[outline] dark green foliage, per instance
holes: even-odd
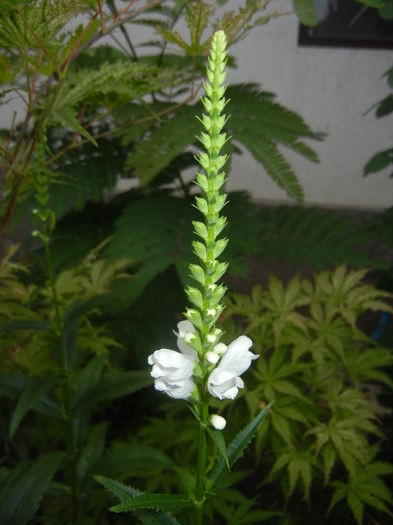
[[[387,489],[392,466],[381,459],[381,447],[389,445],[383,434],[382,423],[388,415],[379,393],[393,386],[389,371],[393,361],[392,351],[374,344],[359,326],[359,321],[367,310],[391,311],[386,302],[391,296],[364,283],[365,271],[350,271],[341,266],[337,271],[321,273],[312,281],[295,278],[285,286],[276,278],[271,278],[267,289],[254,288],[251,295],[232,294],[227,304],[224,342],[245,332],[254,342],[253,351],[261,355],[247,378],[247,390],[242,391],[242,402],[224,404],[217,401],[217,409],[227,418],[229,435],[251,418],[265,410],[266,419],[258,431],[255,445],[241,461],[240,468],[229,472],[219,451],[208,476],[213,482],[212,493],[219,488],[214,479],[220,477],[219,496],[208,504],[208,514],[212,523],[220,519],[227,523],[258,523],[312,523],[318,516],[322,523],[355,522],[360,509],[380,523],[388,523],[393,501]],[[156,490],[184,490],[193,483],[184,472],[196,449],[196,434],[186,422],[177,405],[166,403],[164,416],[159,412],[140,429],[139,438],[154,447],[162,447],[167,453],[175,455],[175,464],[182,467],[163,475]],[[255,490],[256,507],[250,506],[250,499],[244,500],[235,483],[243,489],[244,477],[252,479]],[[145,486],[145,480],[139,475],[138,485]],[[285,505],[286,516],[276,512]],[[168,438],[167,443],[161,443],[164,431]],[[275,402],[268,413],[266,408],[269,402]],[[248,485],[248,494],[252,495],[252,487]],[[325,517],[330,505],[331,516]],[[386,522],[382,512],[388,513]],[[301,498],[307,500],[307,509]]]
[[[31,520],[38,508],[44,494],[48,489],[51,481],[64,457],[63,452],[54,452],[40,457],[37,460],[29,462],[22,462],[12,471],[8,475],[0,487],[0,522],[5,525],[23,525]]]
[[[351,218],[333,210],[322,210],[314,208],[303,208],[295,206],[281,206],[274,208],[266,208],[261,210],[258,217],[261,222],[261,250],[277,260],[287,259],[295,264],[307,261],[316,269],[320,269],[345,263],[358,267],[371,266],[384,267],[384,262],[376,260],[364,250],[363,246],[375,235],[369,225],[359,227]]]
[[[244,145],[261,164],[268,175],[295,200],[302,201],[303,192],[295,174],[278,147],[282,145],[312,161],[319,162],[315,152],[303,142],[303,139],[320,139],[321,137],[310,129],[299,115],[290,111],[274,101],[274,95],[260,91],[255,84],[228,87],[227,93],[230,100],[228,104],[228,112],[231,116],[228,122],[228,128],[235,141]],[[128,158],[126,165],[131,168],[144,185],[152,181],[164,168],[187,148],[193,145],[200,125],[194,116],[201,113],[201,105],[182,107],[177,113],[154,128],[149,135]]]
[[[275,401],[270,416],[258,435],[256,449],[257,458],[263,449],[265,453],[259,459],[270,471],[267,481],[276,480],[284,475],[283,488],[286,499],[300,489],[308,500],[313,483],[322,475],[325,485],[337,489],[332,495],[331,507],[345,497],[358,523],[361,523],[364,504],[389,513],[393,502],[381,477],[390,473],[393,468],[375,457],[379,447],[375,445],[373,455],[371,444],[375,437],[383,438],[375,417],[385,412],[373,390],[372,382],[381,381],[392,388],[392,382],[383,369],[393,363],[392,352],[374,345],[358,327],[359,316],[366,310],[391,310],[384,302],[388,295],[362,283],[365,272],[346,271],[343,266],[334,272],[317,275],[314,283],[296,278],[285,287],[276,279],[271,278],[267,292],[255,287],[250,297],[234,294],[228,306],[228,314],[241,319],[261,356],[256,363],[253,386],[249,387],[244,397],[251,411],[255,412],[262,403]],[[266,446],[274,456],[266,463]],[[340,464],[348,473],[340,476]],[[369,470],[370,476],[362,476],[361,472]]]
[[[211,490],[214,491],[220,486],[220,483],[228,470],[227,469],[231,468],[242,455],[251,441],[257,433],[265,418],[268,415],[271,405],[269,405],[262,410],[257,415],[246,427],[239,432],[235,438],[229,445],[227,449],[228,459],[221,457],[216,464],[211,474],[210,480],[211,486]]]
[[[130,203],[124,210],[121,217],[116,224],[116,231],[108,245],[107,252],[108,256],[119,258],[129,258],[135,263],[141,263],[142,267],[130,283],[128,290],[133,298],[140,293],[149,281],[170,266],[174,265],[183,283],[189,283],[189,273],[188,264],[193,258],[191,241],[193,235],[192,220],[198,218],[197,212],[193,210],[187,200],[171,197],[164,194],[140,199]],[[226,208],[228,223],[226,234],[231,238],[231,242],[226,253],[227,260],[234,263],[229,267],[232,274],[243,275],[246,270],[244,259],[245,253],[257,253],[259,246],[258,238],[262,226],[252,220],[256,210],[250,203],[246,195],[242,193],[232,193],[229,197],[229,203]]]
[[[393,165],[393,149],[389,147],[389,149],[376,153],[367,163],[364,168],[364,177],[372,173],[378,172],[386,168],[390,165]],[[393,177],[393,171],[390,175],[390,177]]]
[[[243,144],[262,165],[268,175],[291,197],[300,202],[303,198],[303,192],[295,174],[280,150],[279,146],[284,146],[314,162],[318,162],[318,157],[314,151],[304,143],[302,139],[320,139],[321,137],[310,129],[300,116],[277,103],[271,93],[261,92],[255,84],[229,87],[227,94],[230,99],[228,106],[228,112],[231,116],[229,123],[229,128],[235,140]]]
[[[376,153],[365,165],[363,175],[366,176],[372,173],[378,172],[393,164],[393,149],[390,148]],[[388,117],[393,111],[393,95],[391,92],[389,95],[377,103],[374,107],[376,106],[375,115],[378,118]],[[387,79],[388,84],[390,89],[393,89],[393,66],[384,75]],[[393,10],[393,2],[390,0],[386,6],[389,10]],[[393,18],[393,11],[391,11],[391,15]]]
[[[107,489],[113,493],[122,503],[126,501],[131,497],[135,497],[141,494],[139,491],[116,481],[102,476],[96,476],[95,479]],[[169,512],[154,512],[146,510],[136,510],[135,513],[139,520],[146,525],[179,525],[179,523]]]

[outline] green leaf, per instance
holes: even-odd
[[[301,23],[307,26],[314,27],[316,26],[318,22],[316,14],[314,0],[293,0],[293,8],[297,15]]]
[[[98,401],[116,399],[116,398],[125,396],[140,390],[152,384],[152,379],[148,371],[143,370],[135,370],[133,371],[113,371],[106,374],[93,394],[93,400],[96,399]]]
[[[226,463],[228,470],[230,470],[230,466],[227,452],[227,448],[225,442],[222,431],[211,429],[213,428],[207,427],[206,428],[207,430],[217,447],[220,453],[224,459]]]
[[[54,384],[53,378],[39,378],[35,379],[33,378],[26,386],[22,392],[11,418],[9,433],[10,440],[12,440],[17,429],[25,416],[28,412],[48,391]]]
[[[201,114],[201,104],[194,106],[185,106],[169,119],[153,129],[148,138],[143,141],[128,157],[126,163],[126,167],[133,169],[134,175],[140,179],[142,185],[146,185],[155,179],[165,167],[189,146],[195,141],[195,137],[199,131],[200,125],[194,115]]]
[[[173,462],[166,454],[155,448],[145,445],[140,445],[136,443],[114,443],[104,457],[99,466],[99,471],[112,476],[128,477],[132,474],[143,472],[144,474],[148,470],[157,470],[161,471],[172,466]]]
[[[99,147],[95,139],[86,129],[81,126],[79,122],[75,111],[68,107],[63,107],[51,113],[51,118],[52,122],[60,124],[66,128],[78,133],[84,137],[96,147]]]
[[[388,150],[381,151],[375,154],[367,163],[364,168],[364,177],[372,173],[378,172],[384,169],[388,166],[393,164],[393,149],[386,149]]]
[[[193,501],[186,496],[181,495],[153,493],[146,493],[125,500],[121,503],[110,508],[109,510],[116,513],[132,511],[140,509],[148,509],[172,511],[176,511],[194,505]]]
[[[270,403],[241,431],[237,435],[229,445],[227,451],[230,469],[242,455],[246,448],[257,432],[260,426],[263,422],[271,407]],[[211,488],[214,491],[218,486],[222,478],[228,471],[225,460],[221,457],[216,464],[213,470],[210,478]]]
[[[78,481],[80,487],[85,487],[89,481],[89,477],[92,473],[96,465],[101,458],[104,450],[106,432],[108,424],[106,423],[101,423],[93,428],[90,433],[87,440],[80,453],[77,461],[76,470],[76,474]]]
[[[23,525],[33,518],[39,507],[42,497],[49,487],[50,483],[60,464],[64,456],[64,452],[55,452],[42,456],[31,462],[21,462],[9,475],[7,481],[0,491],[0,523],[3,525]]]
[[[369,7],[375,8],[379,8],[384,6],[386,1],[387,0],[356,0],[357,2],[365,5]]]
[[[11,332],[23,330],[36,331],[52,331],[53,329],[52,325],[46,321],[36,320],[32,320],[26,319],[28,320],[15,320],[1,324],[0,327],[0,332]]]
[[[359,525],[361,525],[363,516],[363,512],[364,506],[359,498],[354,492],[350,491],[349,491],[347,495],[347,502],[350,507],[355,518],[358,524]]]
[[[132,497],[134,497],[141,494],[141,492],[131,487],[125,485],[117,481],[101,476],[95,476],[96,481],[102,485],[115,495],[122,503]],[[136,510],[135,515],[146,525],[180,525],[178,521],[168,512],[160,512],[144,510]]]
[[[95,388],[101,377],[107,359],[106,356],[97,356],[90,361],[81,371],[74,383],[74,388],[73,405],[75,409],[79,403],[83,409],[84,407],[83,398],[92,390]]]
[[[131,487],[125,485],[115,480],[113,480],[104,476],[99,475],[95,475],[94,478],[96,481],[102,485],[113,494],[122,502],[127,500],[130,496],[133,497],[141,494],[141,492]]]
[[[381,7],[378,11],[381,18],[389,22],[393,20],[393,2],[390,0],[385,0],[385,5]]]
[[[393,112],[393,94],[391,94],[386,97],[380,102],[379,103],[376,112],[376,117],[379,118],[384,117],[389,114]]]
[[[65,363],[68,370],[72,370],[77,352],[77,340],[80,318],[88,313],[93,309],[107,302],[111,294],[104,294],[95,297],[83,303],[79,300],[74,301],[65,312],[63,316],[62,346],[63,350]]]
[[[260,219],[262,223],[262,229],[261,244],[263,251],[268,253],[275,260],[288,260],[295,264],[307,261],[316,269],[320,269],[345,263],[349,263],[357,267],[376,266],[384,264],[368,255],[363,248],[363,244],[370,239],[370,232],[367,228],[361,229],[355,223],[353,219],[345,217],[341,214],[333,210],[321,210],[314,208],[280,206],[273,209],[265,208],[260,211]]]

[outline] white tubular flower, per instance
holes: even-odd
[[[210,416],[209,421],[212,426],[217,430],[222,430],[225,428],[226,424],[226,420],[222,416],[215,414],[214,414]]]
[[[148,357],[148,362],[152,367],[151,375],[155,380],[155,388],[159,391],[165,392],[170,396],[177,399],[188,399],[196,387],[192,378],[195,363],[197,359],[197,353],[184,342],[184,337],[186,333],[193,333],[195,330],[191,323],[184,321],[178,324],[178,346],[181,352],[163,348],[155,352]]]
[[[241,336],[229,345],[217,367],[210,373],[208,380],[208,390],[211,395],[220,399],[234,399],[238,393],[238,389],[244,387],[243,381],[240,377],[249,367],[252,361],[259,357],[248,350],[252,345],[251,339],[246,336]]]

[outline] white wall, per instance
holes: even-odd
[[[356,207],[368,209],[381,209],[393,205],[393,180],[388,177],[392,170],[372,175],[366,178],[362,177],[363,168],[368,159],[377,151],[393,146],[393,116],[382,119],[376,119],[373,112],[363,115],[373,104],[389,93],[386,79],[381,79],[382,74],[393,65],[393,52],[386,50],[297,47],[298,22],[294,16],[286,16],[271,21],[268,25],[255,28],[249,36],[230,50],[238,60],[238,71],[230,71],[229,82],[258,81],[265,89],[276,93],[280,102],[301,114],[313,129],[329,134],[324,142],[313,144],[320,157],[321,165],[310,163],[295,155],[289,156],[305,190],[306,203],[338,207]],[[229,183],[229,189],[248,189],[255,198],[273,201],[287,201],[286,196],[261,170],[258,164],[249,156],[242,156],[234,160]],[[287,0],[274,0],[270,3],[275,9],[285,11],[291,3]],[[225,7],[242,5],[240,1],[231,1]]]

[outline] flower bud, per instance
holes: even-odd
[[[226,424],[226,420],[222,416],[215,414],[214,414],[210,416],[209,421],[212,426],[217,430],[222,430],[225,428]]]
[[[227,345],[224,345],[226,344],[220,342],[214,347],[213,351],[219,355],[223,355],[227,350]]]
[[[219,356],[217,353],[210,351],[206,353],[205,357],[208,363],[212,364],[216,364],[219,360]]]

